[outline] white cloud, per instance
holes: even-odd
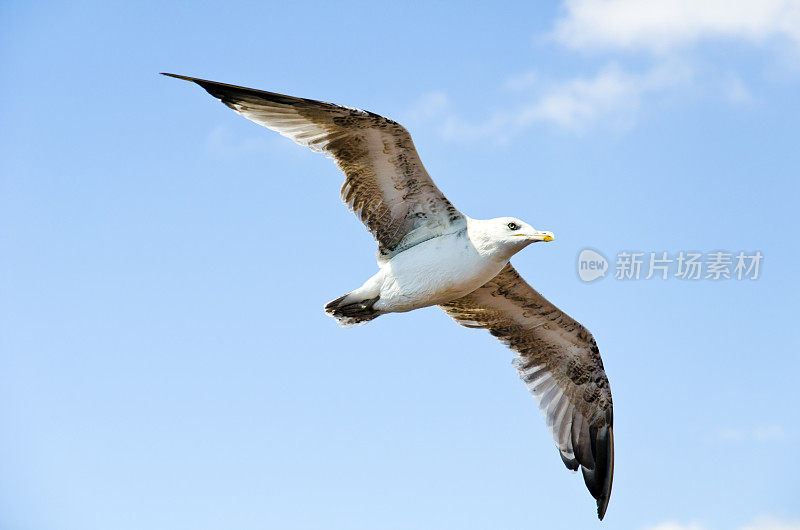
[[[449,99],[445,93],[441,91],[433,91],[422,95],[416,100],[406,112],[406,116],[409,121],[427,121],[441,115],[449,108],[450,104]]]
[[[218,125],[210,132],[206,138],[206,147],[211,154],[218,157],[227,157],[258,152],[267,151],[270,142],[265,135],[248,137],[248,138],[237,137],[227,126],[222,125]]]
[[[493,139],[502,142],[535,124],[548,124],[567,131],[581,133],[594,126],[623,130],[635,125],[641,111],[660,97],[684,89],[737,106],[755,99],[734,65],[703,64],[701,55],[688,53],[691,46],[702,40],[714,38],[736,39],[758,44],[781,39],[792,44],[779,49],[800,52],[800,0],[564,0],[561,18],[556,21],[552,33],[557,43],[571,49],[604,52],[594,75],[581,75],[554,81],[544,72],[526,72],[511,76],[497,89],[507,91],[515,98],[527,94],[525,99],[496,110],[486,118],[458,115],[445,94],[438,92],[427,93],[415,105],[410,114],[413,119],[441,122],[440,131],[445,138],[455,140]],[[635,58],[625,53],[634,50],[654,51],[656,55]],[[746,436],[730,432],[728,438]]]
[[[784,520],[774,517],[759,517],[752,522],[738,527],[737,530],[800,530],[800,520]],[[706,526],[696,522],[685,524],[674,522],[665,522],[652,526],[648,526],[644,530],[709,530]]]
[[[505,142],[514,132],[511,127],[513,120],[513,111],[502,111],[497,112],[487,119],[480,121],[466,121],[459,116],[454,114],[447,116],[443,121],[440,131],[443,137],[448,140],[475,140],[493,137],[499,142]]]
[[[750,100],[751,96],[749,91],[739,76],[731,73],[723,83],[723,91],[727,99],[732,103],[743,103]]]
[[[800,46],[800,3],[796,0],[660,0],[567,0],[564,7],[564,16],[556,24],[554,35],[558,42],[568,47],[576,49],[603,48],[626,49],[646,49],[658,52],[666,52],[695,43],[703,39],[720,38],[741,39],[759,44],[774,38],[788,39]]]
[[[751,428],[737,427],[738,428],[727,427],[719,429],[714,433],[713,441],[734,442],[739,442],[743,441],[750,442],[769,442],[787,439],[787,434],[783,427],[779,425],[759,425]]]
[[[782,520],[772,517],[760,517],[751,523],[741,527],[739,530],[800,530],[800,520]]]
[[[557,84],[538,97],[518,114],[517,125],[524,126],[537,121],[549,122],[565,129],[579,131],[601,119],[609,120],[615,127],[626,127],[632,124],[641,104],[642,97],[648,93],[657,92],[681,83],[691,74],[686,69],[676,64],[658,66],[644,73],[630,73],[612,64],[605,67],[594,76],[589,78],[577,78]]]
[[[719,440],[720,441],[730,442],[735,441],[739,441],[745,438],[745,433],[743,429],[741,429],[726,427],[717,430],[714,437],[715,441]]]
[[[208,153],[214,157],[221,158],[238,157],[244,155],[265,155],[277,149],[296,156],[304,156],[307,150],[291,142],[286,141],[278,135],[264,134],[260,128],[249,124],[245,129],[252,130],[252,134],[247,134],[228,125],[218,125],[207,134],[205,140],[205,146]]]
[[[531,73],[523,77],[515,77],[510,84],[514,85],[521,80],[527,82],[538,79],[541,86],[539,90],[530,87],[531,96],[527,100],[496,112],[484,120],[465,119],[450,112],[439,114],[442,124],[441,131],[445,138],[456,140],[470,140],[493,137],[500,142],[536,123],[546,123],[568,131],[580,133],[601,120],[617,129],[628,128],[635,122],[643,97],[647,94],[664,90],[686,82],[692,73],[678,62],[663,64],[643,73],[634,73],[626,71],[615,64],[606,65],[593,76],[572,78],[564,81],[546,82],[541,76]]]
[[[698,523],[681,524],[674,522],[665,522],[652,526],[648,527],[644,530],[706,530],[704,526]]]
[[[755,439],[759,441],[772,441],[786,438],[786,434],[783,428],[778,425],[763,425],[755,427],[753,434]]]
[[[531,71],[511,76],[507,78],[504,84],[504,88],[510,91],[520,91],[533,88],[540,81],[540,77],[536,72]]]
[[[562,15],[555,23],[552,35],[559,44],[575,50],[601,52],[619,61],[623,56],[619,52],[642,51],[656,52],[652,58],[653,64],[681,62],[689,70],[689,65],[703,60],[689,52],[691,47],[701,41],[712,39],[727,39],[761,45],[770,42],[790,43],[777,49],[780,55],[788,50],[796,57],[800,51],[800,0],[564,0]],[[734,104],[740,104],[751,100],[752,96],[740,76],[728,67],[721,70],[718,63],[695,65],[697,73],[687,86],[695,88],[708,87],[716,98]],[[627,109],[635,108],[644,94],[657,92],[668,86],[663,82],[637,83],[634,76],[628,75],[631,101]],[[591,112],[578,112],[571,115],[577,120],[593,116]],[[590,108],[604,108],[601,104]]]

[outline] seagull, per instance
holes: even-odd
[[[340,196],[376,239],[379,271],[358,288],[328,303],[324,310],[343,326],[363,324],[383,315],[438,305],[462,327],[486,329],[517,354],[512,364],[536,400],[566,468],[576,472],[580,467],[587,489],[596,500],[599,520],[605,516],[612,485],[614,453],[612,396],[595,339],[586,328],[553,305],[523,279],[508,260],[531,243],[553,241],[553,232],[537,230],[515,217],[475,220],[458,211],[436,186],[423,165],[407,130],[396,122],[374,113],[349,107],[174,74],[163,75],[194,82],[238,114],[333,159],[346,178]]]

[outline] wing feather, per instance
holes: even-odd
[[[476,291],[441,306],[447,313],[462,326],[486,329],[518,354],[513,363],[520,377],[535,398],[566,467],[574,471],[581,469],[587,488],[597,501],[598,515],[602,520],[607,507],[613,478],[613,409],[609,383],[594,339],[584,327],[554,306],[522,279],[510,263],[497,276]]]
[[[447,199],[436,186],[424,168],[408,132],[400,124],[376,114],[348,107],[172,74],[163,74],[196,83],[236,112],[248,119],[277,132],[304,146],[333,158],[346,177],[341,190],[341,198],[365,225],[379,243],[378,258],[381,263],[402,251],[428,239],[463,229],[467,220]]]

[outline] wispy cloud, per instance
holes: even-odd
[[[558,83],[537,97],[519,113],[517,120],[519,126],[525,126],[538,121],[548,122],[572,131],[580,131],[602,119],[609,120],[612,125],[623,128],[631,125],[641,105],[642,97],[649,93],[657,92],[681,83],[690,77],[690,72],[676,64],[664,64],[643,73],[634,73],[626,71],[615,64],[609,64],[601,69],[596,75],[586,78],[576,78]]]
[[[524,98],[506,98],[512,102],[482,118],[473,115],[465,117],[456,112],[445,94],[437,92],[426,95],[415,112],[417,118],[441,122],[440,131],[446,139],[457,140],[494,139],[500,143],[534,125],[542,124],[579,134],[596,126],[624,130],[636,124],[642,108],[659,97],[682,89],[695,90],[729,104],[739,105],[755,98],[740,75],[719,65],[697,65],[698,61],[690,51],[693,46],[704,40],[724,38],[759,45],[774,41],[788,42],[800,53],[800,3],[796,0],[655,0],[648,2],[637,0],[566,0],[550,34],[557,45],[590,56],[596,57],[600,65],[591,73],[554,81],[546,72],[531,71],[509,76],[497,89],[514,95],[529,94]],[[631,52],[644,52],[644,67],[641,59],[631,62]]]
[[[800,520],[790,520],[767,516],[757,518],[752,522],[739,527],[735,530],[800,530]],[[655,525],[646,527],[644,530],[708,530],[708,527],[700,523],[694,522],[687,523],[669,522],[664,522]]]
[[[568,47],[581,50],[604,48],[635,50],[643,49],[663,53],[708,39],[719,38],[738,39],[756,43],[763,43],[771,39],[787,39],[800,46],[800,4],[795,0],[738,0],[734,2],[727,0],[652,0],[648,2],[637,0],[567,0],[564,6],[564,15],[555,26],[554,35],[558,42]]]
[[[753,522],[739,528],[739,530],[800,530],[800,520],[784,520],[774,517],[760,517],[753,521]]]
[[[754,427],[727,427],[716,430],[713,435],[713,441],[732,442],[738,442],[742,441],[751,442],[767,442],[787,439],[787,434],[784,428],[779,425],[759,425]]]
[[[751,98],[751,94],[740,77],[735,74],[731,73],[723,81],[722,85],[723,91],[728,101],[735,104],[743,103],[749,101]]]
[[[206,148],[213,156],[220,157],[227,157],[258,152],[263,152],[268,150],[269,142],[265,135],[255,136],[245,138],[237,136],[226,126],[222,125],[218,125],[206,136]]]
[[[548,124],[567,131],[582,133],[600,120],[617,129],[626,129],[634,124],[644,96],[664,90],[686,82],[691,76],[691,71],[678,62],[661,64],[647,71],[640,73],[630,72],[613,63],[606,65],[593,75],[560,81],[547,80],[545,76],[530,72],[510,78],[504,86],[510,90],[520,91],[524,89],[531,95],[515,105],[497,110],[482,120],[471,117],[467,119],[455,112],[444,95],[433,94],[424,96],[409,112],[409,116],[439,121],[440,131],[445,138],[455,140],[473,140],[493,137],[496,141],[501,142],[535,124]]]
[[[307,150],[291,142],[287,142],[278,135],[264,134],[262,129],[248,124],[249,128],[253,130],[253,134],[245,134],[226,125],[218,125],[206,135],[205,146],[208,153],[214,157],[221,158],[238,157],[244,155],[256,156],[265,155],[278,150],[298,156],[303,156],[307,155]]]
[[[759,441],[769,441],[783,439],[787,437],[785,430],[780,425],[762,425],[755,428],[753,432],[754,438]]]
[[[653,526],[649,526],[644,530],[707,530],[704,526],[698,523],[693,523],[683,524],[675,522],[663,522]]]
[[[536,72],[531,71],[509,76],[504,83],[504,88],[509,91],[516,92],[534,88],[541,81],[541,77]]]
[[[424,122],[440,116],[449,109],[450,105],[449,99],[445,93],[437,90],[426,93],[419,97],[410,107],[405,113],[406,117],[409,121]]]

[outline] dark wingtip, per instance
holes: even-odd
[[[256,98],[279,104],[292,106],[297,105],[310,105],[314,106],[331,104],[309,99],[295,97],[277,93],[254,89],[242,86],[229,84],[181,75],[163,72],[160,73],[162,75],[192,82],[198,85],[204,89],[210,94],[235,110],[234,103],[242,98]],[[350,109],[354,112],[363,113],[364,111]],[[333,106],[339,109],[344,107]]]
[[[613,411],[609,406],[600,422],[600,426],[592,426],[579,414],[574,415],[571,430],[571,439],[574,458],[580,466],[585,484],[592,497],[596,499],[598,517],[602,520],[606,512],[610,497],[614,468]],[[562,460],[568,468],[572,469],[570,460],[565,458],[562,453]]]
[[[599,520],[602,520],[605,514],[610,498],[611,493],[614,469],[614,450],[613,427],[609,425],[608,433],[607,471],[605,477],[601,496],[597,499],[598,513]]]
[[[574,472],[578,470],[579,466],[578,460],[574,458],[567,458],[564,454],[559,451],[559,454],[562,460],[562,461],[569,470]]]
[[[163,72],[159,73],[166,76],[184,80],[191,81],[196,81],[196,79],[191,77],[175,74]]]
[[[161,75],[196,83],[207,90],[210,90],[210,87],[224,87],[235,88],[239,89],[250,90],[243,87],[239,87],[234,85],[229,85],[225,84],[198,78],[176,74],[161,72]]]
[[[231,85],[183,75],[161,72],[162,75],[192,82],[201,87],[214,97],[220,99],[223,103],[232,108],[231,102],[225,98],[234,93],[243,93],[241,92],[268,94],[263,92],[235,85]]]
[[[594,461],[592,466],[582,462],[582,473],[586,486],[590,493],[597,500],[597,513],[600,520],[604,518],[610,498],[614,468],[613,416],[611,410],[607,410],[602,426],[589,426],[590,451]]]
[[[600,521],[604,518],[608,506],[612,486],[614,467],[614,450],[613,427],[609,425],[598,430],[596,441],[597,454],[595,455],[596,465],[594,470],[582,469],[586,484],[590,492],[597,501],[597,511]]]

